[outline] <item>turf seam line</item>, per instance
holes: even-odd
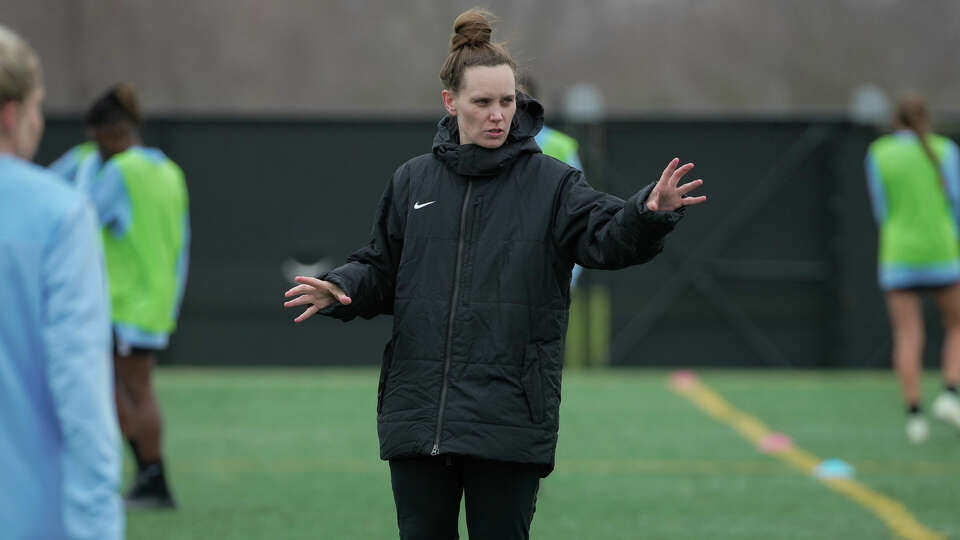
[[[902,503],[878,492],[851,478],[817,478],[821,483],[832,490],[854,501],[875,515],[898,537],[909,540],[946,540],[946,536],[929,529],[920,523]],[[758,419],[737,409],[716,392],[694,378],[670,386],[674,392],[689,400],[708,415],[734,429],[744,438],[756,445],[775,433]],[[809,452],[794,446],[769,453],[806,474],[811,474],[822,460]]]

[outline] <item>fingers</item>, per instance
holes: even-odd
[[[677,191],[680,196],[683,196],[690,192],[699,187],[703,184],[703,179],[698,179],[678,187]]]
[[[694,163],[688,163],[675,170],[671,176],[669,181],[669,185],[673,186],[677,186],[677,185],[684,175],[694,168]]]
[[[327,283],[326,290],[340,303],[345,305],[349,305],[353,300],[341,289],[335,285],[331,283]]]
[[[315,287],[308,285],[298,285],[286,291],[284,294],[285,297],[289,297],[301,294],[308,294],[313,292],[317,289]]]
[[[349,305],[352,301],[352,300],[341,288],[334,284],[329,282],[323,281],[324,287],[338,302],[345,305]]]
[[[682,198],[680,203],[684,206],[700,204],[707,201],[707,196],[687,197],[683,196],[703,185],[703,179],[697,179],[681,186],[677,187],[677,192]]]
[[[669,162],[667,166],[664,170],[657,184],[665,183],[664,182],[671,177],[676,167],[679,162],[679,158],[675,158]]]
[[[324,284],[329,282],[324,281],[317,278],[305,276],[296,276],[294,280],[298,283],[309,285],[315,288],[324,288]]]
[[[315,314],[320,309],[316,305],[312,305],[306,309],[303,313],[294,320],[297,324],[309,318]]]
[[[685,197],[681,199],[683,206],[687,206],[699,204],[706,202],[707,198],[706,196],[699,196],[697,197]]]
[[[307,303],[312,303],[312,297],[305,295],[301,295],[294,299],[284,302],[283,307],[288,308],[298,306]]]
[[[326,290],[332,295],[342,304],[347,305],[351,303],[352,299],[338,286],[330,282],[311,277],[301,276],[296,276],[295,281],[302,284],[310,286],[316,289]],[[290,291],[289,290],[287,296],[291,296]],[[305,292],[310,292],[312,291],[306,290]],[[298,287],[295,287],[292,291]]]
[[[316,305],[319,309],[323,309],[332,303],[332,299],[326,298],[318,300],[315,296],[309,295],[302,295],[294,299],[286,302],[282,305],[287,308],[294,307],[306,304],[311,304]]]

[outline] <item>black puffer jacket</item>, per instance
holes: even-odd
[[[496,149],[457,144],[456,119],[447,116],[440,124],[431,154],[416,157],[398,168],[380,201],[370,243],[350,256],[347,263],[321,277],[340,286],[354,302],[321,312],[343,320],[394,313],[393,333],[383,355],[377,405],[381,458],[451,454],[542,465],[544,476],[552,470],[557,441],[563,352],[568,313],[571,270],[575,262],[587,268],[616,269],[648,261],[661,251],[663,239],[681,217],[681,213],[648,211],[643,205],[652,184],[627,201],[590,188],[579,171],[541,153],[533,138],[543,125],[541,104],[521,95],[513,127],[504,145]]]

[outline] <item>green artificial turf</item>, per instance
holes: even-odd
[[[295,369],[158,369],[157,384],[166,423],[167,466],[179,510],[128,513],[129,540],[176,539],[384,539],[398,538],[387,466],[378,459],[375,419],[376,372],[372,370]],[[565,372],[557,470],[542,483],[531,538],[543,540],[666,539],[883,539],[896,537],[869,511],[774,457],[762,454],[729,427],[714,420],[668,388],[668,371],[605,370]],[[855,467],[858,481],[904,504],[924,526],[960,540],[960,433],[931,420],[931,439],[922,446],[909,445],[904,436],[904,416],[893,374],[885,372],[724,371],[700,373],[702,380],[740,410],[791,436],[798,446],[822,458],[841,458]],[[936,376],[927,375],[928,402],[939,389]]]

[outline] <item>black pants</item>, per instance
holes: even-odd
[[[459,538],[458,525],[461,496],[465,497],[466,521],[470,540],[527,540],[534,512],[540,476],[538,466],[490,461],[458,456],[438,456],[395,460],[390,461],[391,478],[396,505],[401,540],[455,540]]]

